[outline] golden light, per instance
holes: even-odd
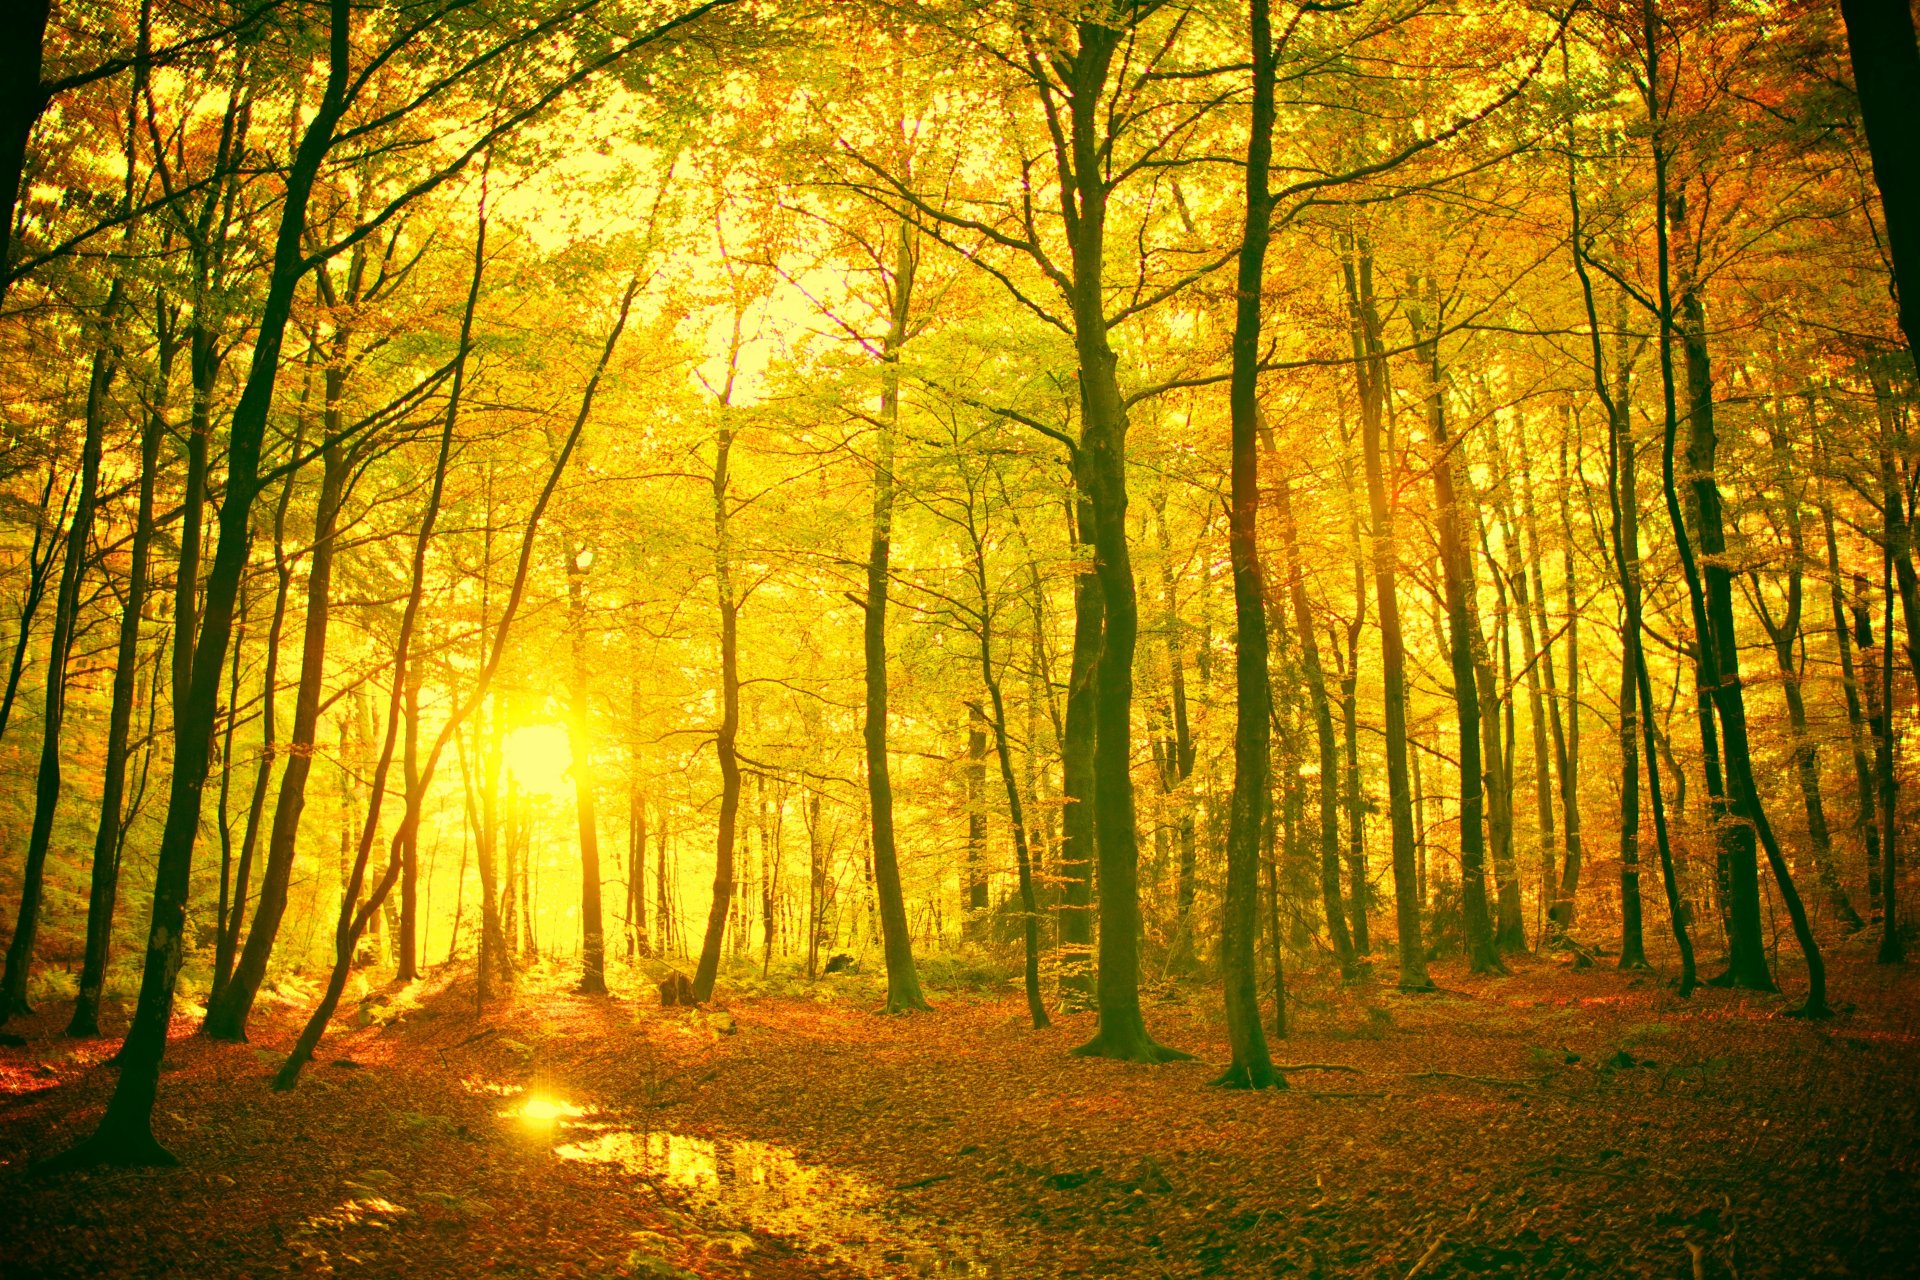
[[[532,1127],[552,1127],[562,1119],[577,1118],[586,1114],[582,1108],[540,1093],[528,1094],[520,1105],[508,1113]]]
[[[571,798],[573,790],[570,741],[565,726],[555,723],[541,723],[521,727],[508,734],[506,741],[506,762],[519,786],[527,791],[559,798]]]

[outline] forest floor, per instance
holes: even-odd
[[[873,977],[821,982],[812,995],[735,993],[710,1010],[663,1009],[637,979],[612,999],[570,995],[557,968],[535,973],[513,1000],[473,1012],[470,981],[390,990],[343,1016],[295,1093],[267,1089],[301,1010],[264,1001],[251,1046],[208,1043],[178,1018],[155,1125],[183,1167],[42,1177],[27,1167],[86,1133],[112,1087],[111,1043],[63,1040],[64,1009],[8,1024],[31,1044],[0,1051],[0,1276],[265,1275],[652,1277],[1071,1276],[1899,1276],[1920,1271],[1920,972],[1873,966],[1862,943],[1832,947],[1832,989],[1851,1009],[1825,1024],[1787,1018],[1788,998],[1707,989],[1683,1003],[1656,977],[1521,957],[1511,977],[1478,979],[1441,965],[1437,995],[1295,975],[1293,1033],[1275,1052],[1296,1069],[1287,1092],[1238,1093],[1207,1087],[1227,1055],[1215,990],[1177,989],[1147,1010],[1155,1034],[1199,1060],[1149,1068],[1068,1056],[1093,1028],[1085,1013],[1033,1032],[1015,990],[933,990],[934,1012],[892,1019],[872,1014]]]

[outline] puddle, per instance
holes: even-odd
[[[708,1231],[752,1231],[784,1237],[806,1250],[868,1276],[1003,1275],[1004,1243],[979,1236],[963,1235],[887,1212],[888,1192],[865,1179],[806,1162],[786,1148],[756,1140],[700,1137],[668,1131],[639,1131],[592,1119],[578,1107],[555,1117],[556,1154],[560,1159],[610,1166],[684,1201]]]

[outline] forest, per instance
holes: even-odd
[[[1910,0],[31,0],[7,0],[0,38],[0,1276],[1090,1277],[1895,1276],[1920,1275],[1920,1023],[1909,727],[1920,717],[1920,61]]]

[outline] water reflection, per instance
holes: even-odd
[[[706,1138],[665,1131],[641,1132],[595,1123],[566,1124],[575,1136],[554,1150],[561,1159],[610,1165],[689,1201],[709,1230],[747,1229],[782,1236],[866,1275],[1001,1275],[1001,1245],[993,1240],[952,1238],[929,1224],[912,1223],[883,1211],[883,1190],[865,1179],[807,1163],[785,1148],[748,1139]]]

